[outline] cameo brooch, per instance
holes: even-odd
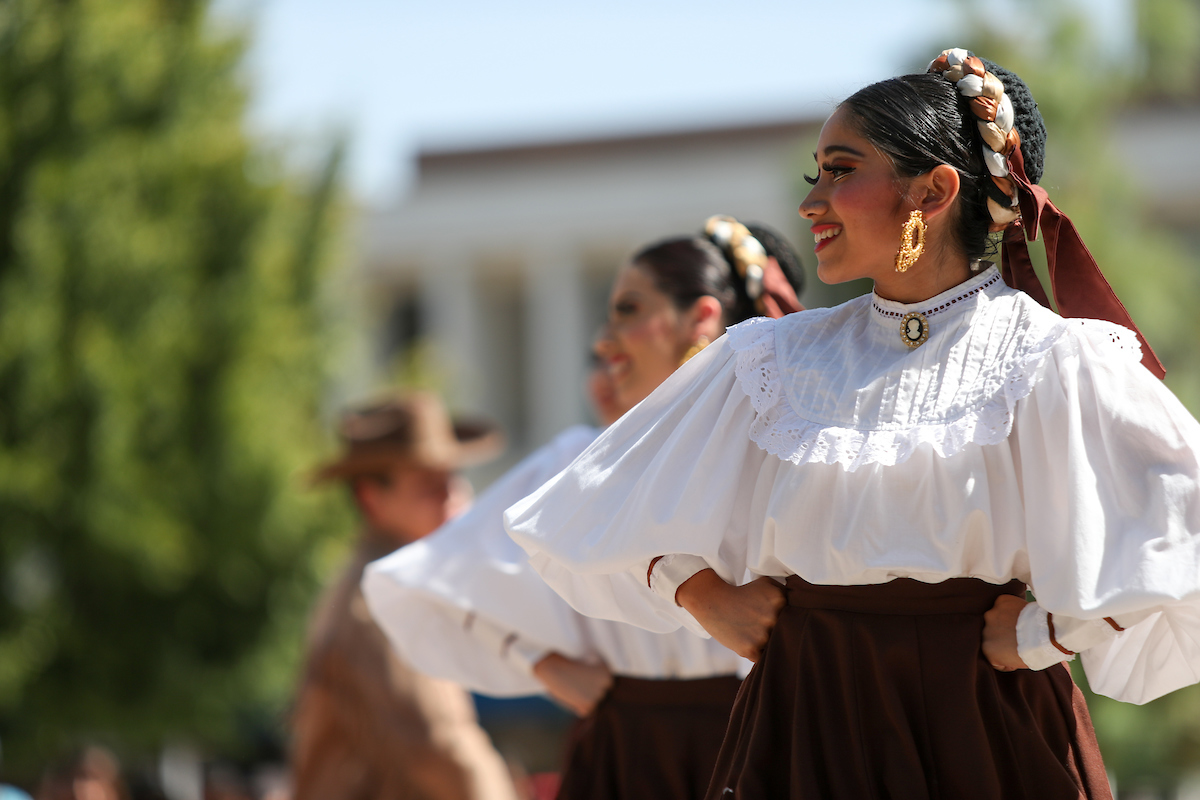
[[[904,344],[910,348],[914,349],[925,343],[929,336],[929,324],[925,315],[918,311],[914,311],[904,315],[901,321],[900,328],[901,337]]]
[[[930,325],[929,318],[948,310],[1001,281],[1000,273],[996,272],[984,282],[958,295],[942,301],[939,305],[927,307],[920,311],[911,311],[906,313],[900,309],[885,309],[876,302],[871,303],[875,312],[891,322],[899,320],[899,330],[901,341],[910,349],[916,349],[928,341],[930,334]]]

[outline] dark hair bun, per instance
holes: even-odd
[[[988,60],[981,58],[986,70],[995,75],[1003,84],[1012,104],[1014,112],[1014,127],[1018,130],[1021,140],[1021,149],[1026,175],[1032,183],[1038,184],[1043,176],[1047,134],[1044,121],[1032,94],[1024,82],[1014,73]]]

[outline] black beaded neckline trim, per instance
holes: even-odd
[[[936,307],[918,312],[926,317],[932,316],[948,309],[952,306],[986,289],[1001,280],[1001,275],[997,272],[993,277],[972,289],[942,303]],[[887,318],[899,320],[907,316],[910,312],[886,310],[873,301],[872,304],[875,311]]]

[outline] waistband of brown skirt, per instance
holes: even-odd
[[[997,598],[1005,593],[1023,598],[1026,590],[1024,582],[1015,579],[1005,584],[994,584],[974,578],[954,578],[938,583],[927,583],[907,578],[898,578],[883,584],[861,585],[815,585],[793,575],[786,579],[787,603],[796,607],[876,614],[911,615],[962,614],[982,614],[991,609]]]
[[[615,701],[652,704],[693,705],[716,704],[729,706],[741,683],[741,679],[733,675],[694,679],[644,679],[617,675],[607,696]]]

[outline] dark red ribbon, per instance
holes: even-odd
[[[757,300],[756,304],[759,311],[766,316],[776,318],[805,309],[800,303],[794,289],[774,257],[767,259],[762,280],[763,292]]]
[[[1039,225],[1044,239],[1051,286],[1059,312],[1063,317],[1103,319],[1133,330],[1141,343],[1143,365],[1161,379],[1165,377],[1165,369],[1102,273],[1097,263],[1068,217],[1054,206],[1043,188],[1030,182],[1026,175],[1021,152],[1018,147],[1009,157],[1010,178],[1016,182],[1022,220],[1006,229],[1002,250],[1002,272],[1005,282],[1011,287],[1025,292],[1046,307],[1050,307],[1043,287],[1032,265],[1026,240],[1036,241]]]

